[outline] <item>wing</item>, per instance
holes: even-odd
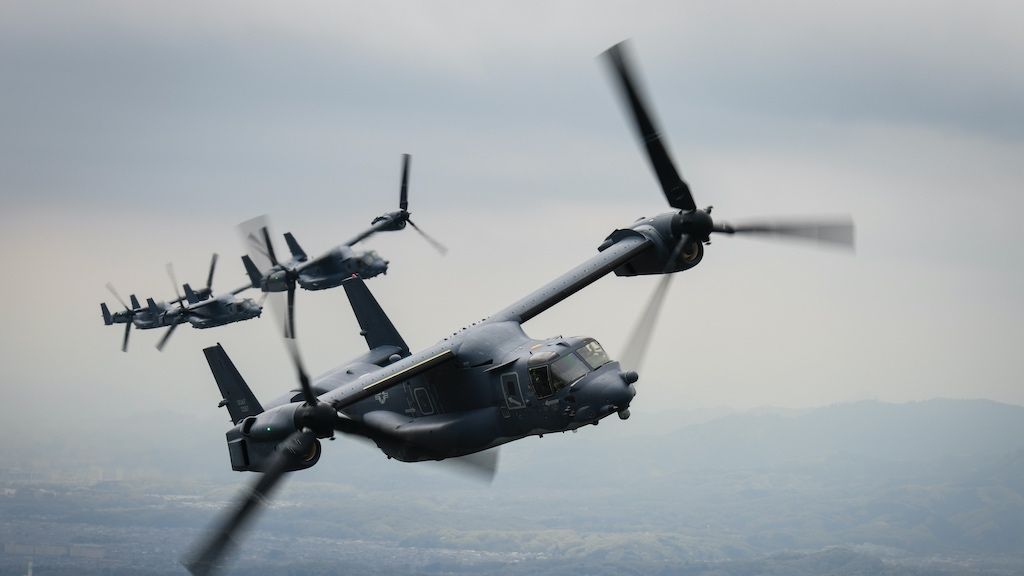
[[[446,340],[432,346],[373,372],[367,374],[354,381],[328,392],[320,397],[321,400],[330,404],[337,410],[341,410],[357,402],[424,373],[456,357],[451,340]]]
[[[369,237],[378,232],[395,226],[398,219],[393,212],[382,217],[372,225],[344,243],[345,246],[351,246]]]

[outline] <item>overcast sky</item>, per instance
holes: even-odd
[[[443,259],[411,232],[379,236],[366,243],[392,262],[391,272],[368,283],[414,349],[489,314],[591,256],[608,232],[668,209],[625,120],[597,55],[614,43],[629,37],[680,169],[701,205],[714,204],[716,217],[852,214],[858,226],[857,254],[733,238],[714,239],[699,267],[676,278],[641,376],[635,408],[806,406],[873,398],[898,402],[936,397],[982,397],[1023,405],[1024,255],[1017,228],[1024,177],[1024,5],[1011,2],[486,2],[8,2],[0,6],[0,252],[7,267],[0,291],[5,306],[0,331],[0,428],[8,438],[63,433],[55,424],[62,418],[98,419],[109,414],[212,412],[219,397],[199,349],[221,341],[261,399],[294,385],[286,354],[269,321],[257,320],[208,331],[180,329],[162,355],[153,349],[159,333],[134,331],[129,354],[119,352],[120,328],[103,326],[98,307],[109,279],[124,293],[167,298],[171,291],[163,263],[173,260],[183,281],[202,284],[211,251],[222,256],[214,288],[232,288],[244,282],[234,224],[268,212],[279,234],[290,229],[312,254],[344,239],[396,204],[401,152],[412,153],[411,208],[418,223],[452,249]],[[610,277],[524,326],[532,336],[590,334],[618,355],[655,279]],[[298,330],[310,370],[321,373],[365,349],[342,291],[298,294]],[[54,400],[48,409],[29,408],[43,398]]]

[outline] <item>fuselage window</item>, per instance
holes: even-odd
[[[595,369],[611,361],[610,359],[599,343],[593,340],[576,350],[591,369]]]
[[[587,367],[574,353],[570,353],[551,364],[551,371],[554,377],[553,382],[555,389],[560,389],[565,386],[570,384],[583,377],[588,371]]]
[[[541,366],[528,369],[535,394],[539,398],[544,398],[551,395],[553,392],[548,366]]]
[[[429,415],[434,413],[434,409],[428,393],[425,388],[420,387],[414,389],[414,396],[418,405],[420,412],[425,415]]]

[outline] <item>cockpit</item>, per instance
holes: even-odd
[[[581,344],[558,351],[545,351],[532,355],[528,363],[529,376],[535,393],[538,398],[545,398],[580,379],[590,372],[608,363],[610,359],[600,344],[594,339],[584,339]]]
[[[381,261],[382,259],[375,250],[369,250],[360,255],[360,260],[363,264],[368,266],[373,265]]]

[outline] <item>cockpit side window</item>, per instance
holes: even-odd
[[[553,390],[550,375],[549,368],[547,365],[534,367],[529,369],[529,373],[532,385],[535,393],[538,398],[544,398],[553,394]]]
[[[591,340],[577,350],[579,354],[591,369],[595,369],[609,362],[611,360],[597,341]]]

